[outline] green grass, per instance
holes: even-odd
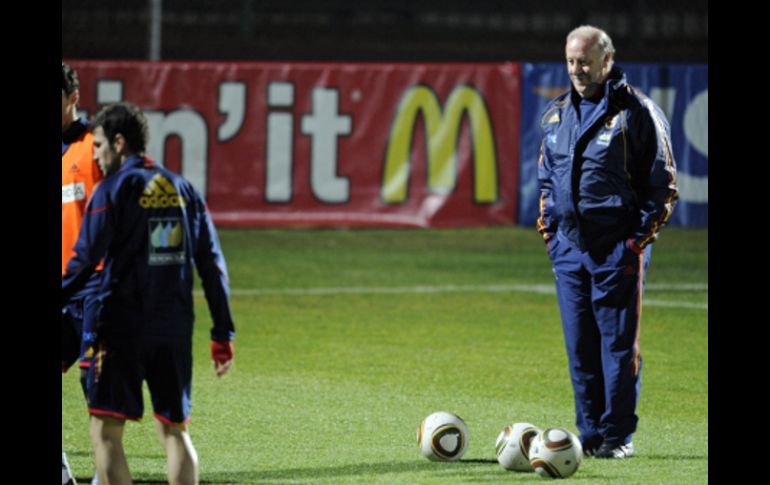
[[[200,457],[202,483],[440,484],[540,482],[538,475],[506,472],[494,461],[494,440],[506,422],[529,421],[542,427],[559,426],[575,431],[571,390],[555,295],[542,293],[476,290],[441,292],[294,294],[280,290],[303,288],[403,288],[444,285],[473,286],[531,284],[553,285],[550,266],[540,238],[532,229],[509,227],[447,230],[226,230],[219,232],[228,261],[232,288],[272,290],[264,293],[235,293],[232,302],[237,327],[235,368],[221,380],[215,379],[208,355],[209,316],[203,297],[196,297],[197,320],[191,433]],[[708,483],[708,325],[706,309],[680,307],[646,306],[643,313],[642,348],[645,361],[639,427],[634,439],[638,456],[622,462],[586,459],[570,481],[589,483]],[[655,285],[708,284],[708,231],[666,228],[656,244],[649,273],[647,298],[676,305],[684,301],[706,307],[707,289],[686,290]],[[471,443],[461,463],[431,463],[417,452],[415,431],[422,418],[437,410],[455,411],[467,421]],[[85,407],[74,372],[62,377],[62,441],[76,476],[85,480],[92,472]],[[149,409],[142,424],[128,423],[124,442],[134,478],[144,483],[163,482],[165,459],[156,438]]]

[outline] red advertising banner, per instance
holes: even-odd
[[[78,71],[81,83],[81,109],[89,116],[104,104],[122,100],[134,102],[144,109],[150,125],[149,156],[183,175],[203,193],[218,226],[390,226],[449,227],[515,223],[517,214],[520,117],[520,69],[518,64],[445,64],[152,62],[69,61]]]

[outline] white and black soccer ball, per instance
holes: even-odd
[[[433,461],[455,461],[460,459],[467,449],[469,435],[467,427],[462,418],[450,412],[439,411],[429,415],[422,422],[417,431],[417,441],[422,455]]]
[[[531,423],[522,422],[506,425],[496,440],[496,453],[498,462],[504,469],[525,472],[533,472],[534,470],[529,460],[529,450],[531,441],[542,431]]]
[[[576,472],[582,461],[583,454],[582,447],[578,438],[566,429],[560,428],[549,428],[536,435],[531,443],[529,453],[530,463],[537,473],[544,478],[567,478]]]

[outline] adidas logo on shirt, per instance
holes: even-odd
[[[156,174],[150,181],[145,188],[143,194],[139,199],[139,205],[143,208],[157,208],[180,207],[185,207],[185,199],[179,196],[174,186],[161,174]]]

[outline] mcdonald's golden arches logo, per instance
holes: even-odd
[[[498,169],[491,121],[483,98],[474,88],[466,85],[456,87],[446,100],[443,111],[436,95],[427,85],[417,85],[407,89],[400,101],[393,122],[386,152],[381,189],[381,198],[385,203],[396,204],[406,202],[410,170],[410,162],[413,133],[418,115],[422,113],[426,130],[427,160],[427,184],[430,191],[437,193],[450,193],[455,189],[457,174],[457,150],[462,114],[468,112],[473,151],[474,186],[473,191],[475,203],[495,203],[498,198]]]

